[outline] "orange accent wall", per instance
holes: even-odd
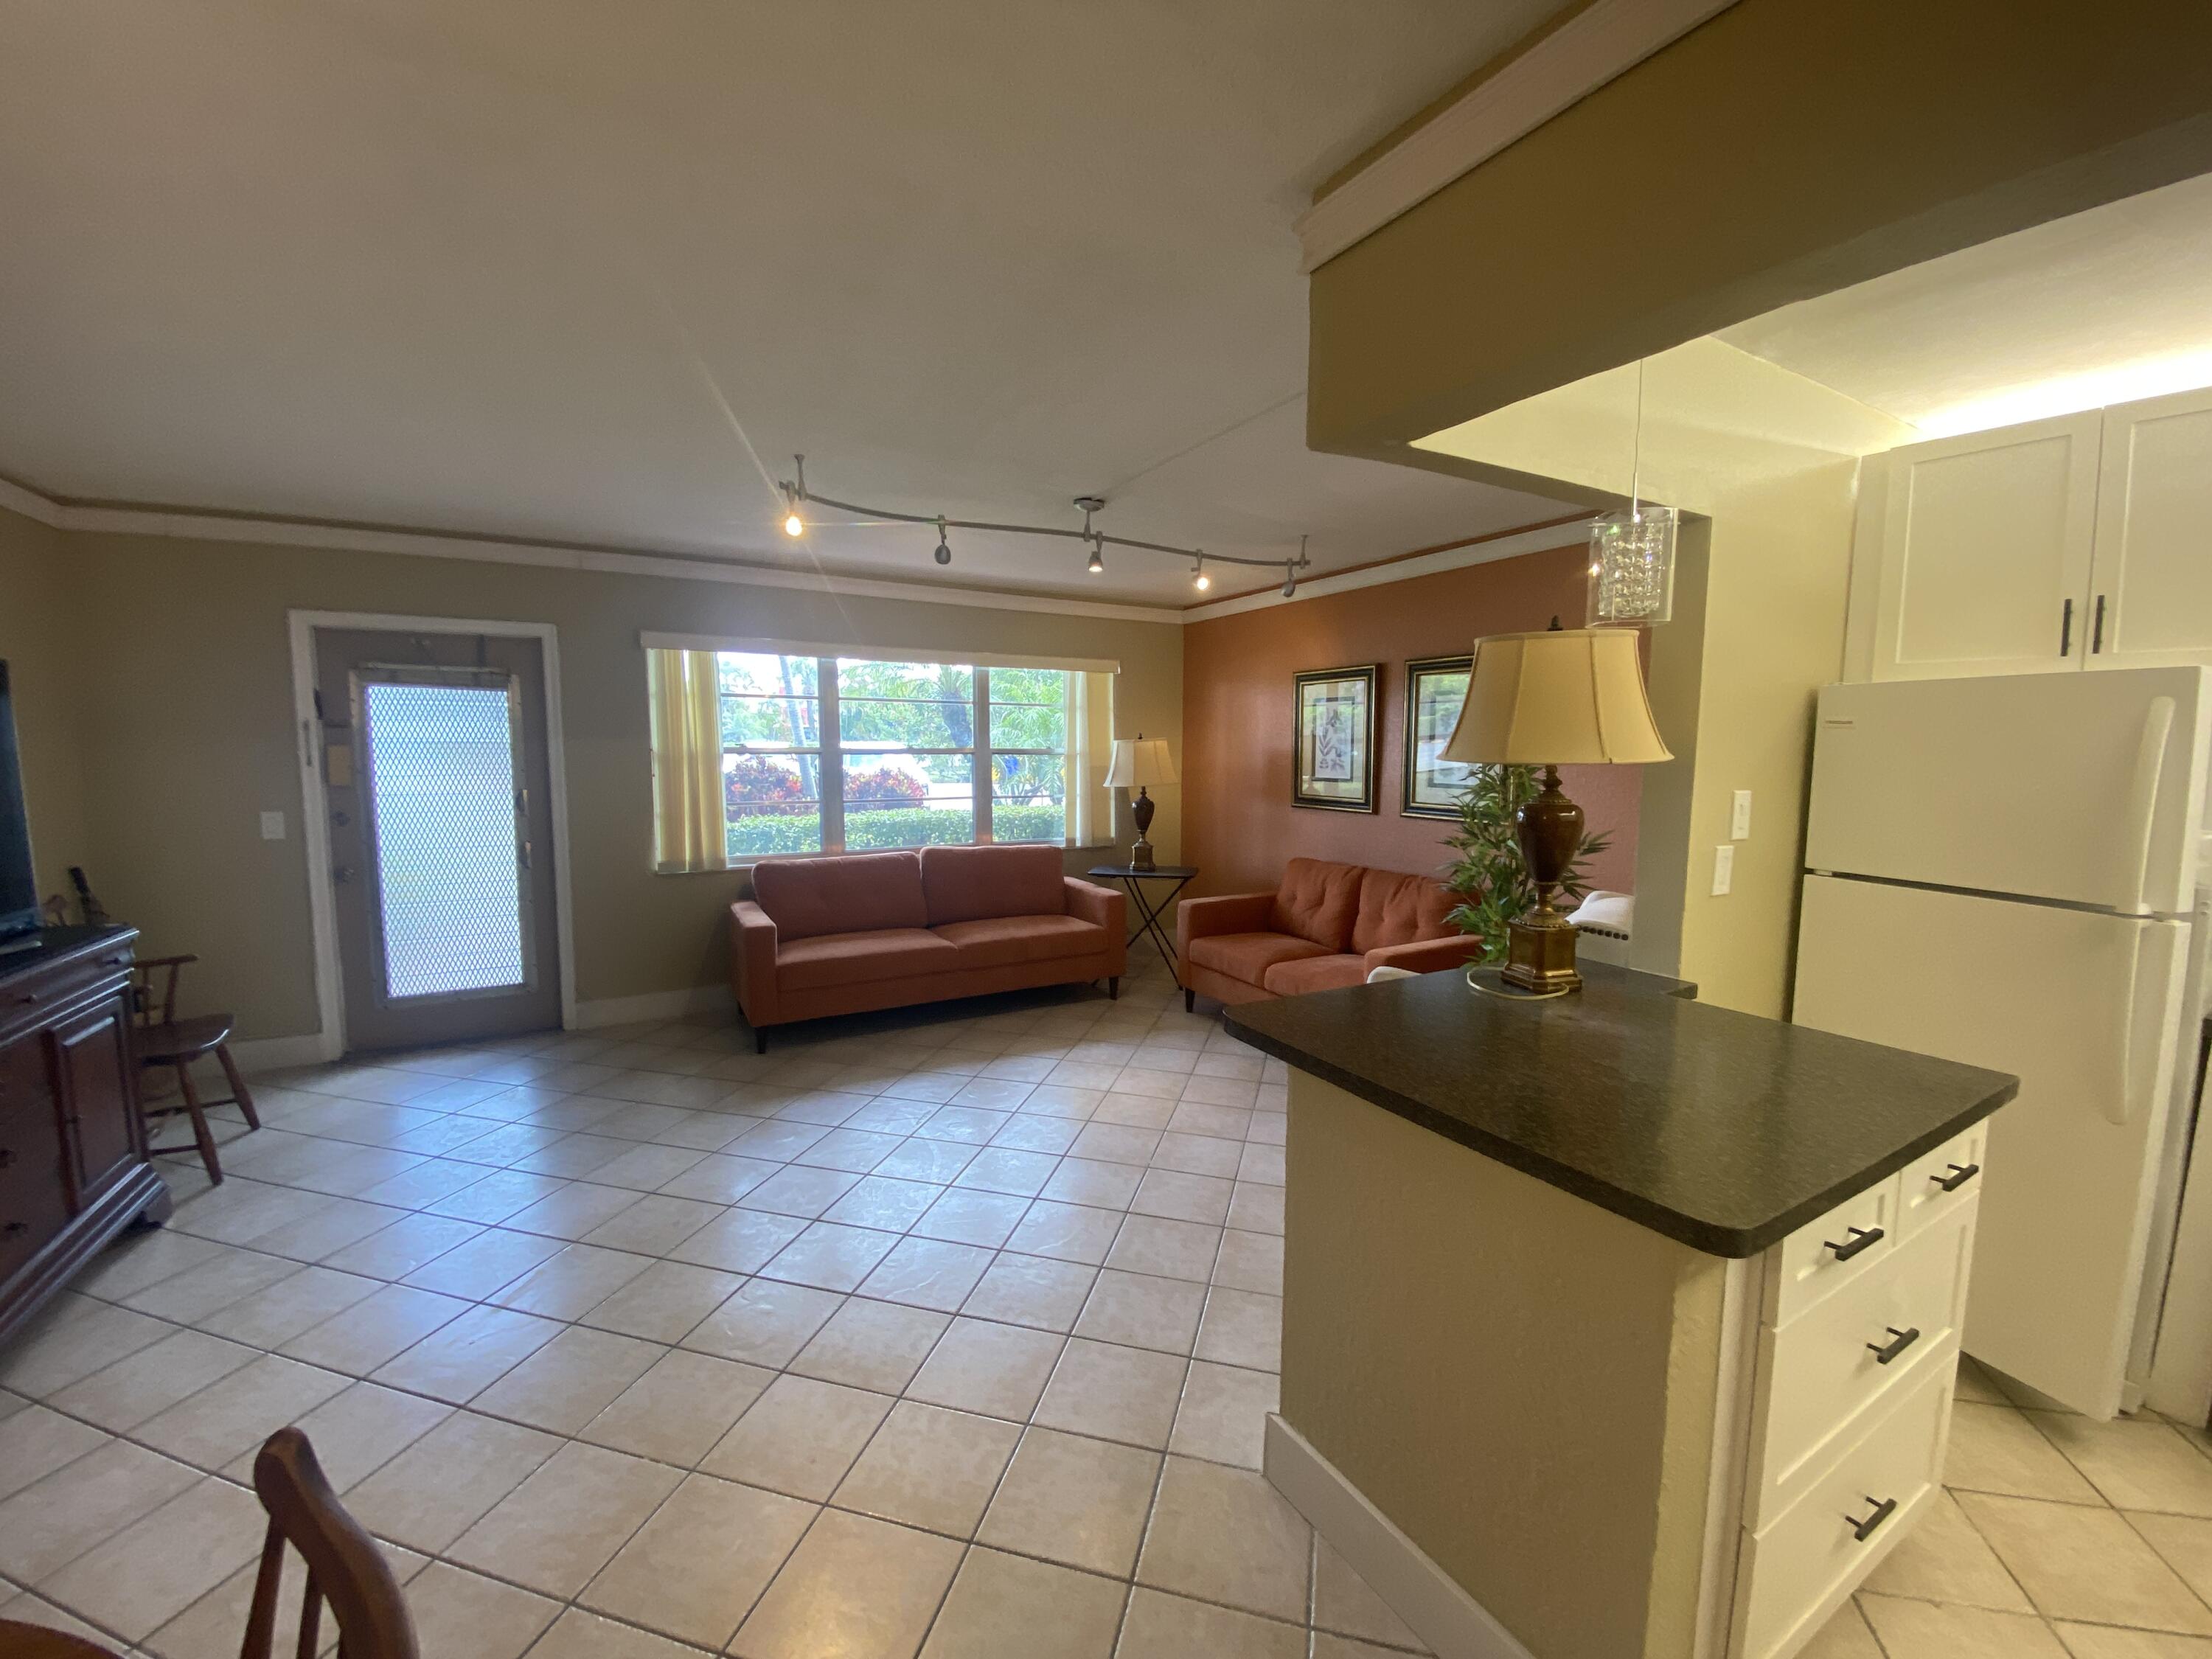
[[[1579,544],[1193,623],[1184,629],[1182,860],[1201,869],[1193,896],[1273,889],[1289,857],[1307,855],[1407,872],[1437,872],[1448,860],[1449,821],[1401,816],[1404,707],[1407,659],[1467,653],[1477,635],[1546,627],[1555,614],[1568,626],[1580,625],[1585,611],[1586,548]],[[1377,812],[1357,814],[1292,806],[1292,674],[1300,671],[1376,662],[1380,662]],[[1641,767],[1563,767],[1563,787],[1584,809],[1590,831],[1610,830],[1613,845],[1589,865],[1591,885],[1632,890]]]

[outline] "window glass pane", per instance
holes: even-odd
[[[995,842],[1061,842],[1066,836],[1065,763],[1060,756],[993,756],[992,796],[992,834]]]
[[[720,688],[725,694],[744,694],[816,696],[818,693],[817,658],[726,652],[718,653]]]
[[[1062,702],[1047,705],[1002,704],[994,697],[990,710],[990,738],[994,749],[1035,750],[1064,752],[1066,747],[1066,706]]]
[[[973,670],[971,666],[949,664],[882,662],[842,659],[836,665],[840,697],[884,697],[931,700],[972,700],[974,693]]]
[[[725,747],[765,749],[817,748],[820,747],[819,702],[812,699],[725,695],[721,699],[721,736]]]
[[[848,755],[844,776],[845,845],[853,850],[968,842],[974,841],[973,757],[896,751]]]
[[[840,744],[848,750],[929,748],[965,750],[974,746],[973,670],[959,665],[843,661],[838,665]]]
[[[525,984],[510,702],[506,688],[370,683],[362,689],[387,997],[399,999]]]
[[[991,671],[990,694],[993,703],[1047,703],[1057,706],[1064,704],[1068,675],[1064,671],[1030,668],[994,668]]]
[[[821,851],[820,761],[815,755],[725,754],[724,760],[725,804],[728,851],[732,856]]]

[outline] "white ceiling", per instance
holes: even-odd
[[[939,0],[939,3],[580,0],[21,0],[0,22],[0,475],[53,495],[673,550],[937,580],[932,532],[823,527],[789,544],[744,436],[777,477],[799,449],[823,493],[906,510],[1075,523],[1070,496],[1106,494],[1105,530],[1217,550],[1281,556],[1310,531],[1318,570],[1559,515],[1555,502],[1304,448],[1305,295],[1291,221],[1329,171],[1555,8],[1556,0]],[[955,536],[952,580],[1109,599],[1189,601],[1188,569],[1149,555],[1110,556],[1105,578],[1086,578],[1076,544]]]
[[[1721,338],[1936,435],[1982,429],[2212,383],[2212,175],[2104,205],[1769,313],[1724,331]]]

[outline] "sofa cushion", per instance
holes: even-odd
[[[1364,871],[1350,949],[1361,953],[1383,947],[1446,936],[1455,931],[1445,924],[1443,917],[1460,900],[1430,876],[1400,873],[1372,868]]]
[[[777,984],[783,990],[812,989],[951,970],[961,965],[958,951],[948,941],[922,928],[890,928],[818,935],[793,941],[781,941],[777,956]]]
[[[1279,963],[1268,969],[1262,982],[1265,989],[1278,996],[1289,996],[1362,984],[1369,970],[1364,957],[1348,954],[1328,954]]]
[[[763,862],[753,867],[754,899],[776,924],[781,941],[866,931],[925,927],[927,922],[920,861],[914,852],[884,853]]]
[[[956,946],[962,968],[994,966],[1103,953],[1109,948],[1109,938],[1107,928],[1073,915],[1021,915],[977,919],[944,924],[931,930]]]
[[[1271,908],[1269,927],[1275,932],[1309,940],[1329,952],[1342,952],[1349,948],[1364,871],[1364,867],[1305,858],[1290,860]]]
[[[928,926],[1006,916],[1065,915],[1065,880],[1060,848],[1048,844],[968,847],[929,847],[921,850],[920,860]]]
[[[1306,939],[1279,933],[1262,932],[1203,936],[1191,940],[1188,951],[1192,963],[1257,987],[1264,987],[1267,972],[1278,963],[1331,954],[1322,946]]]

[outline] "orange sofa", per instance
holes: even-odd
[[[1361,984],[1373,968],[1388,965],[1421,973],[1457,968],[1476,957],[1480,941],[1448,926],[1443,918],[1459,900],[1433,878],[1300,857],[1291,860],[1277,890],[1183,901],[1176,915],[1179,970],[1188,1010],[1200,993],[1230,1004]]]
[[[1105,979],[1113,996],[1126,967],[1125,894],[1064,876],[1060,849],[1051,846],[981,846],[763,862],[753,869],[754,897],[732,905],[731,973],[736,998],[764,1054],[769,1027],[801,1020],[1026,988]]]

